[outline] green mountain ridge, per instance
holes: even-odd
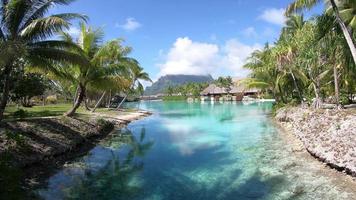
[[[214,80],[211,75],[168,75],[160,77],[156,82],[155,82],[150,86],[146,87],[144,95],[155,95],[161,93],[163,93],[165,89],[169,86],[176,86],[181,85],[192,82],[194,83],[198,83],[211,82]]]

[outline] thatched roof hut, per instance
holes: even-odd
[[[219,87],[218,86],[214,84],[211,84],[201,92],[201,95],[205,96],[210,95],[217,95],[226,94],[228,93],[226,89]]]
[[[232,86],[230,91],[228,92],[225,88],[219,87],[215,84],[211,84],[201,92],[201,94],[202,96],[217,95],[238,94],[255,94],[259,92],[260,92],[260,90],[256,88],[248,88],[243,84],[238,82],[236,83],[235,81],[234,86]]]

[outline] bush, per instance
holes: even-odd
[[[96,121],[97,126],[100,131],[106,131],[111,129],[114,128],[114,124],[104,119],[100,118],[99,117]]]
[[[29,116],[28,112],[22,109],[20,109],[18,110],[13,113],[13,117],[16,118],[20,118],[21,119],[25,118]]]
[[[345,94],[341,94],[340,97],[340,102],[342,105],[346,105],[350,103],[350,101],[347,95]]]
[[[56,95],[51,95],[53,96],[49,96],[46,98],[46,102],[52,104],[56,104],[58,100]]]

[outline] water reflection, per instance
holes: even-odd
[[[40,191],[40,195],[46,199],[113,199],[132,198],[141,192],[141,185],[138,178],[139,172],[143,170],[144,166],[142,159],[154,144],[153,141],[145,141],[145,128],[143,127],[140,132],[139,136],[135,137],[133,133],[128,129],[122,130],[120,133],[112,135],[109,139],[104,141],[100,146],[91,151],[89,155],[79,162],[76,162],[69,166],[63,171],[51,178],[48,190]],[[65,179],[73,180],[66,183]]]
[[[113,135],[94,149],[89,155],[67,167],[50,179],[47,189],[41,191],[42,196],[46,199],[119,199],[142,200],[185,200],[192,199],[196,200],[271,199],[352,199],[350,195],[332,184],[330,178],[318,175],[320,169],[294,155],[277,132],[267,116],[272,105],[256,103],[248,105],[223,103],[207,104],[194,103],[190,104],[182,102],[144,102],[142,108],[154,111],[155,114],[145,119],[132,123],[118,134]]]

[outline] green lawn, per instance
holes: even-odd
[[[12,105],[8,106],[5,110],[5,119],[14,119],[17,117],[14,117],[14,113],[20,109],[25,110],[26,112],[26,118],[42,117],[61,116],[70,109],[72,105],[70,104],[56,104],[52,105],[40,106],[35,106],[28,108],[22,107],[18,107],[14,105]],[[77,112],[76,116],[85,118],[90,116],[91,112],[87,111],[82,107],[80,107],[77,111]],[[109,110],[106,108],[100,108],[95,112],[99,113],[103,113],[111,115],[117,115],[119,111]]]

